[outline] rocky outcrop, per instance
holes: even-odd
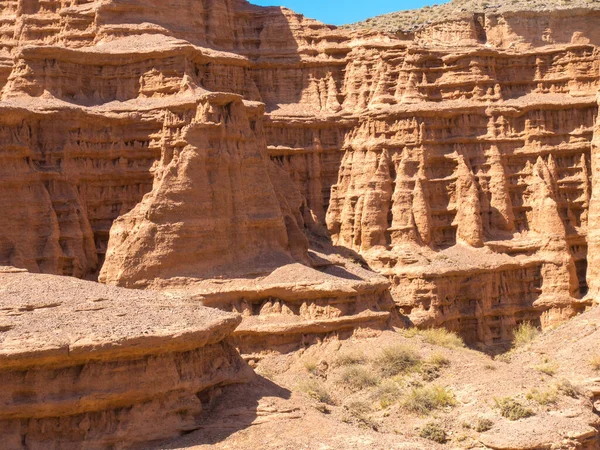
[[[166,116],[165,128],[177,127],[177,133],[164,139],[161,160],[155,168],[154,188],[133,210],[117,219],[112,228],[109,250],[100,281],[134,287],[158,278],[187,277],[191,278],[234,277],[265,273],[296,260],[308,260],[307,250],[308,242],[294,213],[298,211],[301,202],[300,197],[287,199],[285,188],[270,178],[280,176],[267,157],[260,121],[262,105],[245,105],[239,96],[231,94],[210,95],[199,101],[195,115],[188,122]]]
[[[199,428],[203,417],[223,386],[248,380],[249,370],[227,338],[241,321],[241,317],[202,307],[197,302],[184,298],[170,298],[149,292],[131,291],[73,279],[25,273],[19,270],[3,268],[0,272],[0,378],[3,388],[0,397],[0,432],[3,448],[10,450],[40,448],[79,448],[84,441],[86,448],[145,448],[152,443]]]

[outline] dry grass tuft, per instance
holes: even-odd
[[[428,363],[432,365],[433,366],[440,368],[450,366],[451,362],[449,358],[448,358],[440,352],[436,352],[431,355],[428,359]]]
[[[411,348],[400,345],[396,345],[390,347],[384,348],[379,356],[374,360],[373,365],[383,377],[390,377],[415,371],[420,365],[422,361],[421,357],[416,351]]]
[[[513,348],[521,348],[530,344],[539,336],[540,332],[537,328],[530,323],[526,322],[518,326],[515,330],[513,334]]]
[[[594,355],[590,360],[590,364],[593,370],[598,371],[600,371],[600,355]]]
[[[317,372],[317,368],[318,366],[316,361],[312,360],[307,360],[303,362],[304,367],[309,373],[314,374]]]
[[[547,359],[545,359],[542,364],[535,366],[535,369],[546,375],[550,376],[554,376],[559,368],[557,364]]]
[[[359,364],[363,364],[367,362],[366,356],[361,352],[347,352],[339,354],[334,360],[332,364],[336,367],[340,367]]]
[[[451,407],[456,405],[456,400],[453,394],[446,388],[439,386],[425,386],[413,388],[405,397],[402,402],[402,406],[406,409],[420,415],[426,415],[435,410],[447,407]]]
[[[366,367],[358,365],[352,365],[344,368],[341,374],[341,381],[352,388],[358,390],[362,390],[371,387],[376,386],[378,382],[378,378],[369,371]]]
[[[564,395],[573,398],[579,398],[582,394],[580,387],[576,386],[566,379],[563,379],[558,382],[556,386],[559,392]]]
[[[334,405],[333,399],[323,384],[315,380],[306,380],[298,384],[298,389],[302,392],[306,393],[310,397],[322,403],[330,405]]]
[[[378,426],[376,422],[371,418],[372,408],[368,403],[361,401],[355,401],[343,406],[346,411],[347,415],[344,421],[349,422],[355,421],[360,425],[377,430]]]
[[[516,400],[510,397],[506,397],[504,398],[498,398],[494,399],[495,401],[496,407],[500,410],[500,414],[504,417],[512,421],[514,421],[525,418],[530,417],[534,415],[533,411],[529,409]]]
[[[416,328],[412,328],[405,331],[404,333],[406,337],[422,336],[425,342],[434,345],[449,348],[461,348],[465,346],[464,341],[458,335],[443,328],[436,328],[421,330]]]
[[[395,403],[401,396],[402,391],[398,383],[392,380],[384,380],[376,389],[372,396],[374,402],[378,403],[382,409],[386,409]]]
[[[546,406],[552,404],[557,404],[559,396],[559,390],[555,387],[551,387],[545,390],[539,390],[535,388],[529,391],[526,396],[527,400],[532,400],[543,406]]]

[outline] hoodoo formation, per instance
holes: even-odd
[[[135,448],[200,427],[199,413],[216,388],[248,379],[244,359],[254,366],[264,355],[289,352],[331,339],[376,335],[385,329],[441,327],[456,333],[469,345],[489,352],[507,347],[517,326],[528,322],[546,331],[589,309],[600,300],[600,123],[597,92],[600,86],[600,8],[595,4],[512,11],[506,7],[467,11],[396,33],[363,27],[335,28],[278,7],[257,7],[244,0],[0,0],[0,266],[8,266],[0,276],[0,374],[6,397],[0,401],[0,433],[9,449],[65,448],[85,439],[92,448]],[[150,434],[144,426],[155,420],[164,424]]]

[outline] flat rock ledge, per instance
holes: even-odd
[[[69,278],[32,274],[7,268],[0,268],[0,382],[3,388],[0,393],[0,432],[3,449],[79,448],[83,441],[86,448],[146,448],[149,444],[198,428],[203,413],[212,402],[222,386],[246,381],[249,369],[227,339],[241,321],[241,316],[201,306],[196,301],[148,292],[134,291]]]

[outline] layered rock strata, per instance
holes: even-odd
[[[420,326],[447,326],[474,342],[505,343],[515,325],[528,320],[546,327],[589,306],[587,273],[597,272],[593,255],[588,268],[588,228],[595,219],[593,144],[599,70],[595,10],[574,9],[476,15],[430,25],[409,36],[335,29],[279,8],[259,8],[240,0],[143,4],[134,1],[48,2],[20,1],[2,2],[2,148],[3,231],[0,235],[0,262],[39,272],[72,275],[124,286],[178,291],[193,286],[195,296],[211,304],[211,283],[253,286],[258,292],[214,303],[232,311],[246,296],[260,313],[266,303],[332,304],[338,296],[351,305],[344,311],[390,312],[383,280],[371,273],[353,274],[353,263],[335,253],[350,254],[387,278],[397,310]],[[301,295],[292,285],[332,275],[326,271],[338,267],[352,274],[334,279],[356,293],[345,296],[316,282]],[[270,301],[271,280],[282,271],[293,273],[297,263],[314,272],[287,281],[292,292]],[[178,9],[176,20],[167,12]]]
[[[81,448],[83,441],[88,449],[119,448],[146,448],[151,444],[198,428],[206,411],[222,387],[247,380],[249,370],[227,338],[241,321],[241,317],[202,307],[195,301],[147,292],[133,291],[62,277],[32,274],[4,267],[0,272],[0,378],[3,388],[0,397],[0,431],[3,449]]]

